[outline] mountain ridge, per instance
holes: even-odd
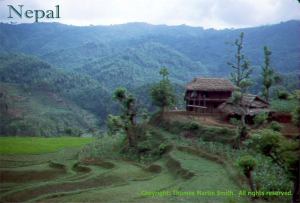
[[[147,42],[159,43],[163,46],[168,46],[170,50],[179,52],[192,61],[201,63],[209,68],[211,76],[219,72],[219,76],[227,75],[230,69],[226,67],[227,62],[233,59],[234,49],[231,45],[241,32],[245,32],[245,53],[254,66],[258,66],[262,64],[263,56],[263,46],[267,45],[273,53],[273,62],[277,71],[287,70],[291,72],[295,72],[300,64],[300,57],[296,54],[300,52],[300,42],[298,35],[300,32],[300,21],[295,20],[278,24],[256,27],[240,29],[228,29],[220,30],[196,28],[187,26],[175,26],[140,24],[135,23],[109,26],[94,26],[80,27],[61,24],[44,23],[38,24],[22,24],[18,25],[0,24],[0,35],[3,40],[0,44],[0,51],[5,52],[21,52],[27,54],[32,54],[42,58],[51,63],[56,63],[58,59],[49,57],[47,60],[47,55],[60,55],[62,50],[68,54],[72,55],[75,53],[67,53],[77,50],[77,55],[81,55],[80,48],[90,43],[103,46],[101,51],[113,54],[117,54],[133,46]],[[99,55],[91,56],[91,59],[98,58],[102,53],[98,51]],[[85,66],[79,61],[77,66]],[[63,64],[54,64],[60,66]],[[227,69],[223,70],[225,66]]]
[[[4,92],[10,90],[20,94],[29,91],[28,97],[30,102],[19,103],[25,110],[30,108],[29,117],[24,117],[23,121],[18,120],[17,125],[15,118],[8,118],[9,126],[23,128],[24,121],[29,127],[44,117],[29,104],[36,104],[42,108],[53,109],[57,116],[64,115],[54,109],[60,106],[50,97],[51,104],[44,102],[48,95],[55,95],[71,107],[64,109],[65,115],[72,116],[62,122],[67,125],[60,125],[61,120],[56,120],[51,126],[48,132],[36,130],[36,134],[48,135],[52,132],[63,133],[65,128],[81,126],[81,130],[91,129],[96,124],[98,129],[104,125],[107,114],[119,111],[112,99],[112,93],[116,87],[123,86],[130,90],[145,107],[154,110],[149,93],[152,84],[160,79],[159,71],[161,67],[167,67],[170,73],[169,78],[174,85],[179,102],[179,106],[183,106],[184,85],[193,78],[199,76],[228,78],[231,69],[226,63],[234,60],[235,48],[232,44],[241,32],[245,33],[244,52],[254,68],[252,77],[254,84],[250,92],[259,93],[260,89],[260,73],[263,60],[263,46],[267,45],[272,51],[271,64],[277,73],[281,75],[289,91],[296,88],[296,75],[299,74],[300,54],[300,21],[290,21],[284,23],[253,28],[217,30],[180,26],[151,25],[140,23],[136,23],[113,26],[98,26],[80,27],[51,23],[11,25],[0,23],[0,82]],[[78,121],[81,115],[85,114],[87,118],[97,118]],[[1,105],[14,104],[0,98]],[[6,129],[6,132],[16,132],[11,129]],[[40,125],[44,126],[47,120]],[[70,109],[74,109],[73,114]]]

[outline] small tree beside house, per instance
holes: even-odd
[[[162,114],[165,112],[168,107],[170,107],[175,104],[176,99],[173,88],[170,81],[168,77],[169,73],[167,68],[162,68],[159,73],[162,77],[161,81],[156,84],[153,85],[151,89],[151,94],[152,102],[154,105],[159,107]]]

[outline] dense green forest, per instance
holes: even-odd
[[[1,94],[1,133],[11,135],[11,134],[28,135],[43,135],[47,136],[67,133],[71,134],[80,132],[67,132],[71,129],[77,131],[84,130],[91,131],[97,129],[103,122],[101,118],[107,116],[107,111],[112,106],[108,102],[110,97],[108,91],[104,88],[96,81],[87,76],[74,72],[68,72],[56,69],[50,65],[35,58],[23,55],[8,54],[0,56]]]
[[[26,135],[37,135],[64,134],[69,133],[70,129],[76,129],[80,132],[87,132],[100,129],[103,125],[109,112],[117,112],[119,107],[112,101],[111,96],[113,90],[120,86],[126,87],[137,97],[139,105],[153,109],[149,96],[149,89],[160,77],[158,72],[161,67],[168,67],[170,73],[169,77],[175,88],[179,108],[183,103],[184,85],[193,78],[199,76],[228,77],[231,68],[226,63],[232,61],[234,49],[233,42],[241,31],[245,33],[244,49],[254,71],[253,78],[254,83],[251,89],[252,93],[260,93],[260,85],[261,78],[259,74],[263,60],[263,46],[267,45],[272,52],[272,66],[281,79],[280,83],[272,87],[271,95],[275,95],[277,91],[291,91],[297,88],[297,77],[300,61],[300,46],[298,34],[300,30],[300,21],[290,21],[278,24],[251,28],[218,30],[184,26],[153,25],[142,23],[133,23],[110,26],[91,26],[83,27],[71,26],[55,23],[23,24],[16,25],[0,23],[0,42],[1,122],[1,135],[18,134],[21,128]]]

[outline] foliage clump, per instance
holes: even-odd
[[[262,113],[261,113],[255,116],[253,122],[254,120],[254,124],[257,128],[258,127],[266,123],[268,118],[268,114],[264,112]]]
[[[256,161],[253,156],[248,155],[246,155],[242,157],[237,161],[239,167],[243,170],[244,175],[247,177],[248,181],[249,184],[252,191],[256,190],[255,189],[254,183],[253,181],[252,172],[254,169],[256,165]]]
[[[274,131],[280,132],[282,128],[282,125],[275,121],[273,121],[269,124],[271,125],[268,127]]]
[[[299,129],[300,127],[300,91],[296,91],[298,92],[295,92],[295,99],[297,100],[297,104],[295,108],[292,113],[293,124],[294,123]]]
[[[287,100],[289,97],[289,92],[285,90],[281,90],[283,89],[277,91],[277,95],[278,99],[285,100]]]
[[[286,138],[282,136],[280,132],[277,132],[270,129],[265,129],[260,131],[252,136],[251,141],[253,148],[264,155],[268,157],[278,166],[283,169],[293,183],[294,184],[293,193],[293,201],[295,202],[300,201],[300,187],[299,189],[300,181],[300,159],[299,155],[300,151],[300,143],[296,140],[291,140]]]
[[[170,107],[175,104],[176,98],[174,91],[169,79],[168,78],[169,73],[167,68],[162,68],[159,73],[162,77],[162,80],[158,83],[154,85],[153,86],[151,89],[151,95],[152,101],[154,105],[159,107],[160,108],[162,112],[166,111],[166,108]]]

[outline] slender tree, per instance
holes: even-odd
[[[231,80],[233,83],[237,88],[233,94],[231,99],[233,104],[239,112],[241,117],[241,121],[236,124],[237,126],[237,147],[239,148],[241,141],[245,139],[247,136],[246,116],[249,110],[246,106],[244,100],[244,95],[248,87],[249,87],[253,84],[252,83],[250,79],[251,72],[252,74],[252,69],[248,60],[247,61],[243,52],[244,34],[245,33],[241,32],[239,38],[235,40],[234,44],[236,48],[236,52],[235,57],[236,62],[234,63],[228,62],[228,65],[230,65],[232,69],[231,76]]]
[[[269,92],[270,88],[273,84],[275,79],[274,72],[274,71],[270,66],[270,57],[272,52],[269,50],[267,46],[265,46],[264,49],[264,64],[262,67],[262,72],[263,84],[263,88],[262,93],[267,102],[268,100],[269,102]]]
[[[237,134],[235,146],[236,148],[240,148],[242,141],[246,139],[248,135],[248,129],[246,123],[246,115],[247,115],[249,110],[248,107],[245,106],[245,102],[243,100],[244,94],[240,91],[238,90],[234,92],[231,98],[232,102],[233,106],[234,105],[241,117],[240,120],[237,120],[233,123],[237,126],[236,131]]]
[[[245,92],[247,88],[251,85],[250,76],[252,72],[252,69],[248,60],[247,61],[243,52],[244,35],[243,31],[239,37],[239,38],[235,40],[234,44],[236,47],[236,51],[235,58],[236,62],[234,63],[228,62],[228,66],[229,64],[233,70],[231,73],[231,81],[239,88],[241,92]]]
[[[175,102],[175,96],[172,85],[171,84],[168,78],[169,73],[167,68],[162,68],[159,73],[162,77],[162,80],[158,83],[154,85],[153,86],[151,89],[151,95],[153,104],[161,108],[162,113],[164,113],[166,109],[166,108],[172,106]]]
[[[122,110],[122,114],[120,117],[122,122],[117,122],[119,126],[123,128],[127,136],[129,147],[131,147],[135,146],[135,136],[131,129],[136,125],[136,118],[137,112],[136,101],[134,97],[124,88],[117,88],[114,93],[113,98],[121,104]],[[117,121],[116,117],[115,119],[114,117],[114,122]]]

